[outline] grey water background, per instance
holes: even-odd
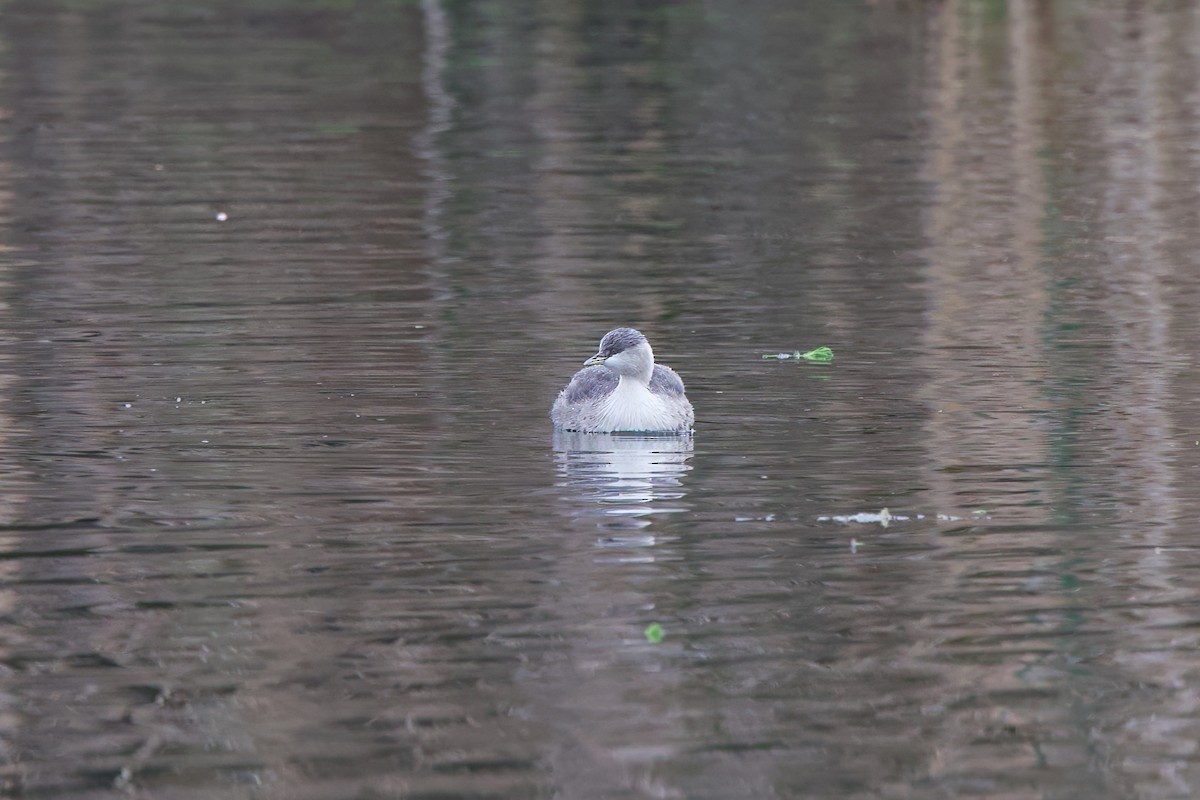
[[[1200,5],[977,0],[508,2],[8,0],[0,19],[0,794],[44,798],[1191,798],[1200,794],[1200,380],[1196,365],[1200,271]],[[637,325],[687,383],[698,418],[693,441],[550,435],[549,402],[608,328]],[[762,360],[761,354],[823,345],[837,353],[831,365]]]

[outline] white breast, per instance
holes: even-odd
[[[679,421],[674,418],[663,399],[651,393],[646,385],[634,380],[621,377],[616,389],[602,401],[598,416],[599,430],[608,431],[663,431],[678,428]]]

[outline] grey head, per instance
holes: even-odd
[[[608,332],[601,340],[598,353],[584,362],[585,366],[604,365],[619,375],[637,378],[644,383],[649,383],[654,366],[653,352],[645,336],[635,329],[623,327]]]
[[[622,327],[608,332],[600,341],[597,357],[605,359],[647,342],[646,337],[634,328]]]

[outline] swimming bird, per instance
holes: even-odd
[[[661,433],[690,433],[694,419],[693,409],[686,397],[682,379],[669,367],[655,363],[652,349],[645,336],[635,329],[624,327],[609,331],[601,340],[597,354],[588,359],[558,396],[550,412],[555,429],[593,433],[632,432]]]

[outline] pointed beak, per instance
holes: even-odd
[[[588,366],[601,365],[605,362],[606,358],[598,353],[585,361],[583,366]]]

